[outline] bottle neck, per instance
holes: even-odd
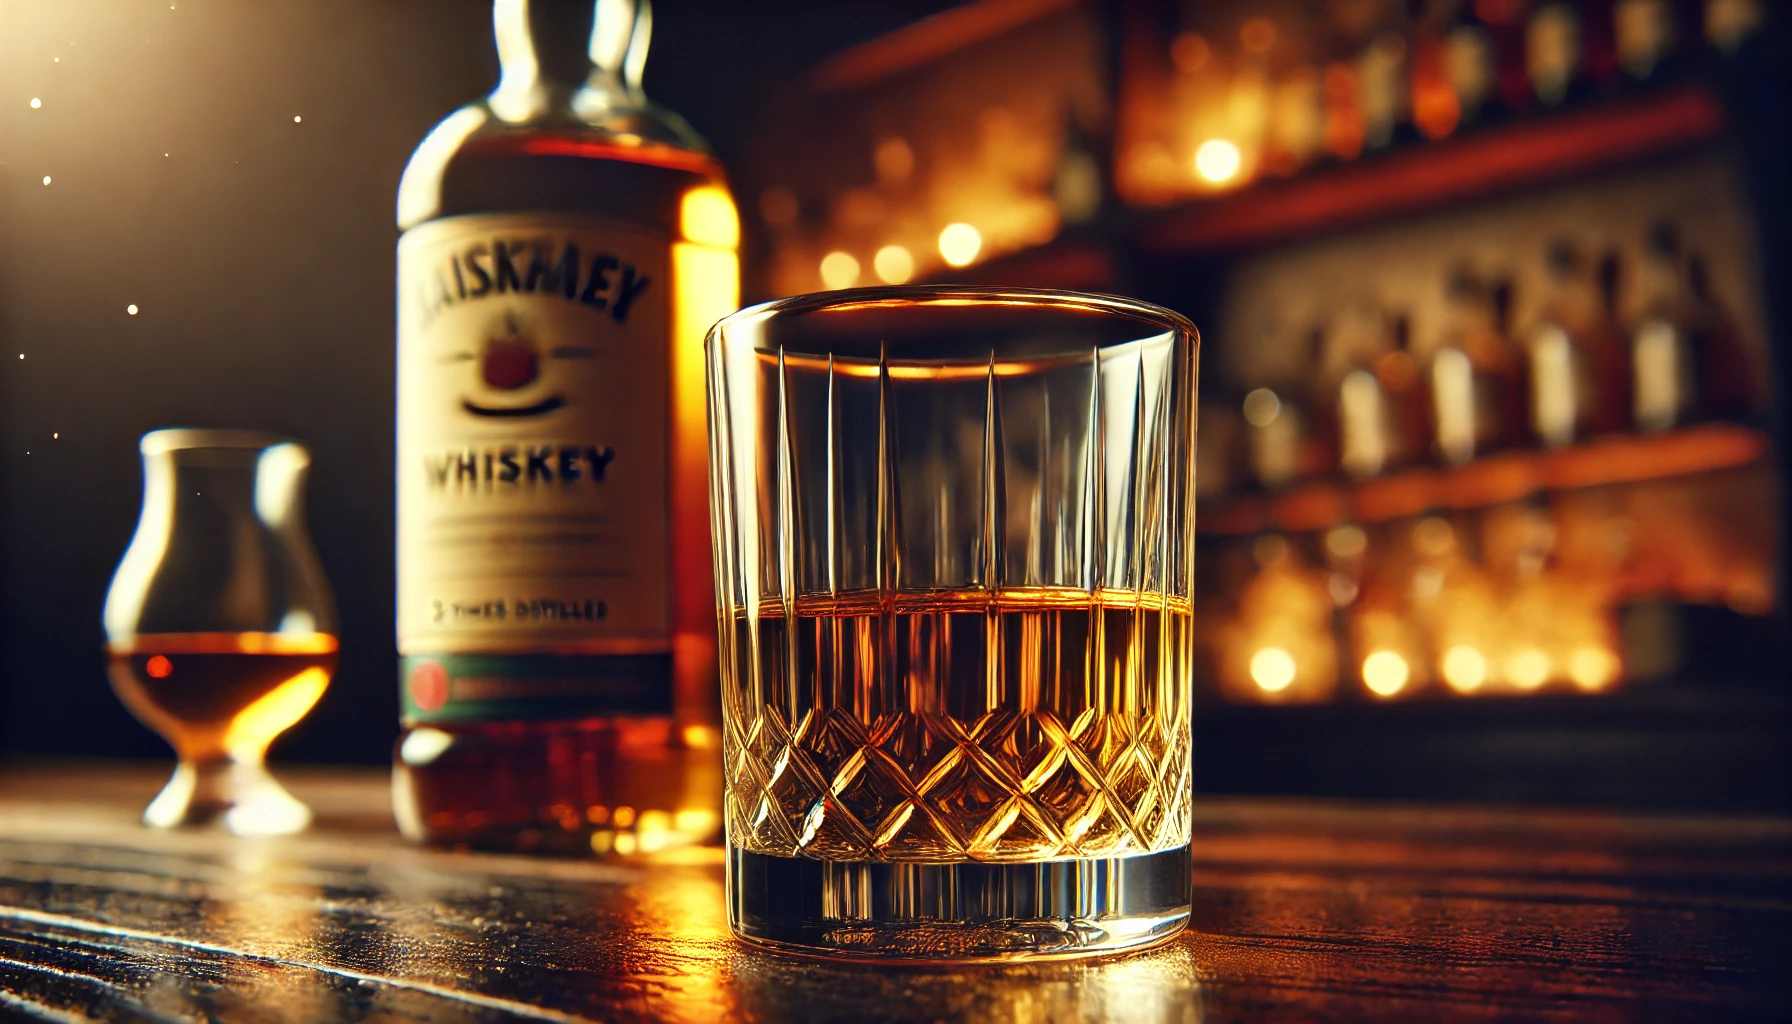
[[[493,110],[506,120],[518,121],[542,114],[556,94],[563,96],[576,91],[605,93],[608,107],[642,102],[641,77],[651,33],[650,0],[493,0],[494,33],[501,67],[500,81],[490,100]]]

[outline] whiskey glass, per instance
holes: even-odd
[[[320,699],[335,669],[338,650],[334,605],[306,528],[303,503],[310,456],[301,444],[274,434],[231,430],[169,429],[147,433],[140,441],[146,483],[139,523],[109,587],[103,615],[112,688],[134,716],[169,742],[179,759],[174,775],[144,812],[144,823],[157,827],[216,824],[238,835],[274,835],[300,831],[310,823],[311,811],[276,782],[264,767],[272,739],[302,719]]]
[[[1055,291],[945,287],[846,290],[791,298],[740,311],[716,324],[708,338],[713,529],[720,627],[729,923],[737,936],[762,945],[835,957],[928,961],[1022,960],[1114,952],[1163,942],[1187,923],[1190,895],[1190,693],[1197,330],[1177,313],[1127,299]]]

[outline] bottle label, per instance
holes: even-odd
[[[558,706],[574,695],[563,681],[590,676],[557,659],[598,654],[619,666],[670,652],[668,501],[670,239],[651,228],[566,215],[504,214],[448,217],[409,229],[399,242],[397,471],[398,645],[406,659],[475,656],[463,711],[484,718],[473,705],[530,703]],[[459,717],[447,691],[415,701],[406,690],[406,709]],[[625,673],[630,693],[639,688],[637,665]]]

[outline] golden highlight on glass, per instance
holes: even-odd
[[[1196,331],[1175,313],[1128,300],[1060,292],[942,287],[869,289],[792,298],[742,311],[719,323],[708,338],[712,489],[721,630],[730,924],[743,939],[834,956],[936,961],[1039,958],[1114,951],[1157,943],[1181,929],[1189,911],[1190,704]]]

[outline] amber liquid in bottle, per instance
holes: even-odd
[[[337,665],[338,640],[329,634],[181,633],[141,635],[109,645],[109,673],[115,690],[132,713],[166,739],[184,760],[205,761],[239,753],[259,757],[274,737],[300,720],[320,699]]]
[[[419,148],[400,194],[400,228],[407,230],[450,218],[520,214],[609,230],[640,229],[669,241],[666,337],[632,339],[625,367],[665,363],[642,380],[667,380],[666,421],[629,424],[628,431],[665,432],[668,642],[626,651],[606,642],[482,646],[476,639],[444,652],[445,672],[406,653],[407,716],[395,752],[395,814],[408,837],[441,844],[548,852],[630,853],[714,838],[720,830],[719,706],[707,498],[707,452],[702,344],[708,325],[738,305],[737,224],[720,167],[679,119],[650,106],[638,92],[639,63],[626,67],[620,48],[605,61],[581,63],[592,10],[498,0],[495,17],[507,82],[488,100],[453,116],[468,118],[464,137],[431,154],[435,134]],[[528,679],[529,693],[554,699],[550,708],[516,714],[484,711],[455,719],[413,714],[420,706],[486,687],[507,681],[499,659],[518,655],[557,659],[547,678]],[[518,31],[526,32],[544,76],[527,117],[506,111],[512,77]],[[636,29],[628,54],[646,46],[644,4],[598,0],[598,21],[633,18]],[[621,675],[635,688],[623,699],[606,699],[604,680]],[[633,597],[626,588],[614,591],[600,615],[624,613]],[[466,679],[452,667],[455,654],[476,659]],[[580,113],[594,94],[602,94],[608,112]],[[594,697],[584,704],[555,693],[567,687]],[[406,196],[414,173],[423,186]]]

